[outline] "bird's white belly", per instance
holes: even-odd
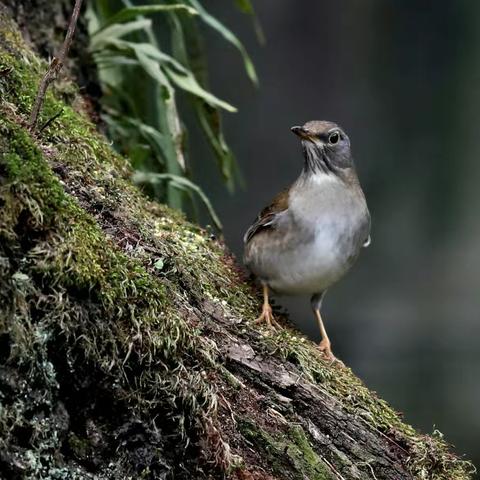
[[[289,294],[316,293],[323,291],[343,276],[350,266],[344,254],[342,254],[340,241],[330,228],[326,227],[320,232],[316,233],[311,242],[301,245],[297,248],[280,251],[276,262],[271,265],[271,273],[269,280],[270,286],[276,291]]]
[[[308,183],[302,182],[292,189],[288,211],[277,216],[275,227],[270,242],[257,242],[253,239],[248,259],[251,270],[274,290],[285,294],[321,293],[341,278],[353,264],[368,234],[368,211],[364,199],[358,197],[340,181],[331,175],[319,175],[309,179]],[[295,187],[302,191],[296,194]]]

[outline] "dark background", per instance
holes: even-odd
[[[236,254],[241,255],[243,233],[261,208],[281,189],[296,179],[303,164],[299,143],[288,128],[314,118],[337,121],[350,135],[357,167],[373,218],[372,243],[354,268],[326,297],[323,312],[335,353],[371,387],[405,415],[406,420],[426,433],[438,428],[463,453],[480,465],[480,345],[480,195],[480,1],[320,0],[261,0],[254,3],[268,42],[262,47],[257,42],[250,21],[224,0],[209,0],[207,7],[241,37],[255,61],[261,84],[257,91],[246,78],[238,52],[225,46],[216,34],[206,29],[213,92],[239,106],[239,113],[225,118],[226,135],[236,153],[247,187],[229,197],[216,172],[202,165],[201,156],[211,155],[205,145],[194,137],[193,170],[196,178],[210,195],[224,224],[227,243]],[[319,334],[307,298],[279,298],[276,302],[286,307],[299,328],[316,340]]]

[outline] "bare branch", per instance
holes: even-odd
[[[82,3],[83,0],[76,0],[66,35],[58,56],[54,56],[50,63],[49,67],[40,84],[34,104],[30,116],[28,124],[31,131],[35,129],[39,114],[42,107],[47,89],[51,82],[55,80],[64,64],[72,42]]]

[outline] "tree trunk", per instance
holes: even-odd
[[[62,77],[47,96],[42,115],[43,123],[63,109],[62,115],[39,134],[31,135],[25,127],[38,85],[47,67],[24,41],[13,18],[19,14],[0,3],[0,478],[97,479],[154,478],[177,479],[233,478],[242,479],[470,479],[471,464],[453,456],[440,436],[423,436],[401,421],[399,415],[367,388],[345,366],[325,364],[312,343],[284,322],[284,329],[271,333],[251,324],[261,306],[258,292],[247,280],[222,244],[169,208],[149,202],[131,183],[128,163],[113,152],[88,118],[86,105],[72,81]]]

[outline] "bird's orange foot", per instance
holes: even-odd
[[[262,312],[260,316],[255,320],[255,324],[266,323],[267,327],[271,329],[281,328],[279,324],[275,319],[273,315],[271,306],[269,304],[265,304],[262,308]]]
[[[342,362],[336,358],[332,352],[331,347],[331,343],[327,339],[323,339],[318,345],[318,349],[319,349],[323,357],[328,361],[332,363],[339,363],[343,366],[343,362]]]

